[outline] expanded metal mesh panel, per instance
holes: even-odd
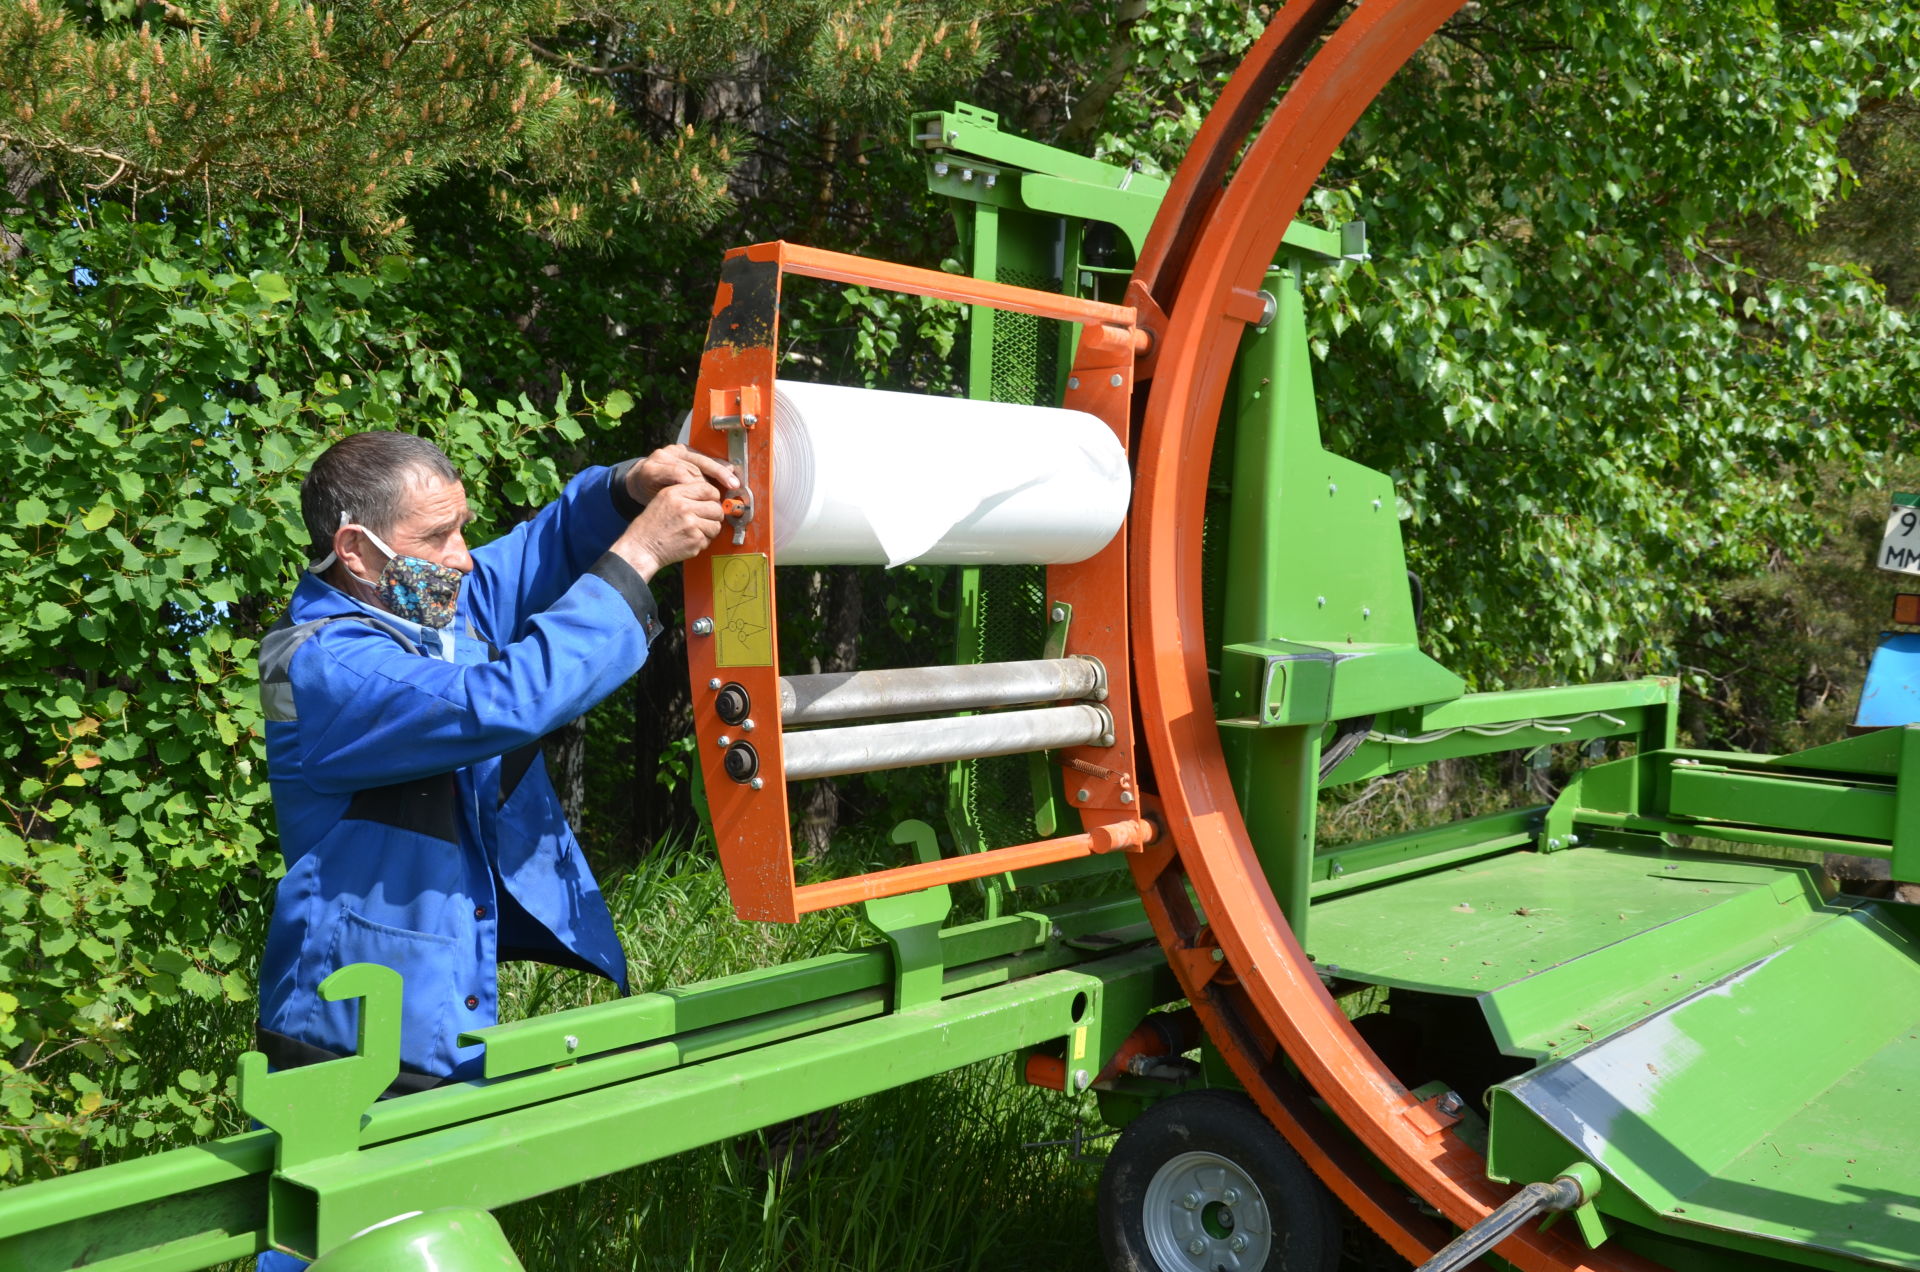
[[[977,659],[982,662],[1026,660],[1042,657],[1044,640],[1044,566],[982,566]],[[1031,756],[1013,755],[971,760],[966,815],[988,848],[1035,841],[1040,836],[1036,827]]]
[[[990,397],[995,401],[1020,404],[1051,405],[1057,379],[1061,332],[1059,321],[999,310],[993,314]],[[996,281],[1014,286],[1045,291],[1058,291],[1051,279],[1019,269],[1002,268],[996,272]]]
[[[1045,639],[1044,566],[1004,565],[981,568],[977,649],[963,652],[982,662],[1041,658]],[[1058,372],[1061,334],[1058,321],[997,310],[993,315],[989,394],[994,401],[1038,405],[1053,405]],[[965,816],[988,849],[1029,842],[1041,837],[1036,825],[1031,756],[1015,755],[969,761]],[[1036,290],[1058,291],[1052,279],[1026,271],[1001,267],[995,281]]]

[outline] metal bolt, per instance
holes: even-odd
[[[1549,846],[1550,850],[1556,850],[1562,847],[1562,840],[1558,837],[1553,837],[1549,839]]]
[[[1050,611],[1050,621],[1057,623],[1066,621],[1068,617],[1068,612],[1065,606],[1055,605]]]
[[[1076,798],[1078,802],[1086,802],[1089,798],[1089,790],[1082,788],[1076,792]]]
[[[1110,378],[1110,386],[1115,387],[1120,387],[1124,382],[1124,378],[1120,373],[1115,373]]]
[[[705,617],[695,618],[692,624],[692,632],[698,636],[706,636],[711,634],[714,626],[711,618]]]
[[[1224,949],[1217,947],[1211,950],[1211,959],[1215,962],[1223,962],[1225,959]]]
[[[1440,1097],[1436,1104],[1437,1110],[1445,1116],[1458,1116],[1464,1109],[1464,1099],[1457,1092],[1449,1091]]]
[[[577,1036],[572,1034],[568,1034],[564,1036],[564,1043],[566,1051],[571,1053],[577,1050],[579,1046],[579,1040]]]
[[[756,776],[749,781],[750,789],[757,791],[762,789],[764,785],[764,780]]]
[[[1330,482],[1329,485],[1329,491],[1330,495],[1337,493],[1337,484]]]
[[[1182,1199],[1181,1205],[1188,1210],[1198,1209],[1202,1201],[1202,1195],[1197,1192],[1188,1192]]]
[[[1078,377],[1070,377],[1068,381],[1068,388],[1071,390],[1076,390],[1080,387]]]
[[[951,144],[957,142],[959,135],[957,131],[948,131],[946,136],[947,141]]]
[[[744,732],[752,732],[755,728],[755,721],[750,718],[742,719],[740,726]]]
[[[997,179],[997,174],[991,173],[984,174],[984,185],[988,188],[992,188],[996,185]]]
[[[1240,1193],[1235,1189],[1229,1188],[1223,1191],[1221,1199],[1223,1203],[1229,1206],[1236,1204],[1240,1199]]]
[[[1363,619],[1369,619],[1371,614],[1370,607],[1363,607],[1362,613]]]
[[[1330,870],[1330,874],[1337,877],[1345,873],[1344,863],[1337,860],[1331,863]]]
[[[1316,598],[1317,607],[1324,607],[1327,603],[1326,597],[1323,595]]]
[[[1134,794],[1130,791],[1122,790],[1119,795],[1120,802],[1124,805],[1131,804],[1134,800]]]
[[[1277,298],[1270,292],[1263,289],[1258,293],[1262,304],[1262,314],[1256,326],[1263,327],[1271,325],[1277,313]]]
[[[717,738],[716,743],[719,747],[723,749],[731,745],[732,740],[728,735],[722,734]]]
[[[1382,507],[1382,501],[1377,498],[1372,501],[1372,508],[1377,511]]]
[[[1207,1250],[1207,1241],[1197,1238],[1188,1243],[1187,1249],[1190,1254],[1197,1256],[1202,1255]]]
[[[1230,1251],[1237,1254],[1246,1250],[1247,1240],[1244,1235],[1234,1234],[1227,1243]]]
[[[1568,846],[1573,846],[1579,844],[1579,838],[1576,834],[1570,833],[1565,837],[1565,841]]]
[[[1079,1069],[1075,1071],[1074,1077],[1076,1089],[1085,1090],[1090,1084],[1090,1075],[1088,1071],[1084,1069]]]
[[[948,164],[944,162],[937,162],[933,165],[933,169],[936,176],[943,177],[947,175],[950,169]]]
[[[963,168],[961,172],[961,178],[963,182],[972,182],[974,178],[974,171],[970,168]]]
[[[722,687],[722,683],[720,679],[716,677],[709,679],[708,686],[709,690],[717,691]]]
[[[751,428],[758,424],[758,415],[749,413],[742,416],[742,423],[744,427]]]

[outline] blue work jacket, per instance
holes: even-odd
[[[482,1048],[458,1045],[459,1033],[497,1022],[497,961],[525,957],[598,972],[626,989],[626,962],[604,900],[566,820],[539,751],[540,740],[612,693],[641,667],[657,624],[650,590],[630,566],[605,551],[638,509],[625,492],[623,471],[595,467],[576,477],[557,500],[501,539],[476,549],[449,628],[427,629],[357,601],[310,573],[297,586],[286,619],[263,640],[261,662],[269,774],[287,873],[280,882],[260,976],[262,1046],[281,1065],[356,1051],[357,1005],[322,1002],[316,988],[336,968],[362,960],[394,967],[404,979],[402,1078],[476,1077]]]

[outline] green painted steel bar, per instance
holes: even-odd
[[[1311,891],[1315,899],[1373,886],[1432,870],[1523,847],[1534,842],[1545,805],[1477,816],[1437,827],[1322,849],[1314,858]]]
[[[462,1039],[486,1043],[485,1072],[489,1078],[570,1061],[788,1007],[888,985],[892,958],[884,946],[856,952],[830,955],[726,977],[695,986],[658,991],[469,1032]],[[1130,893],[1056,908],[1048,913],[1024,912],[946,929],[940,933],[942,961],[950,969],[1045,947],[1055,930],[1065,939],[1141,922],[1142,912],[1137,896]],[[1063,963],[1085,956],[1069,952],[1059,956]]]
[[[182,1272],[252,1255],[263,1249],[268,1180],[277,1136],[268,1131],[257,1131],[9,1189],[0,1195],[0,1268],[27,1270],[94,1267],[161,1272]]]
[[[1669,778],[1668,809],[1674,817],[1761,825],[1778,830],[1833,838],[1887,840],[1886,854],[1891,853],[1896,797],[1894,789],[1882,784],[1768,775],[1716,766],[1694,764],[1676,768]]]
[[[884,947],[873,947],[476,1031],[491,1049],[506,1040],[512,1076],[446,1086],[375,1104],[365,1115],[357,1140],[362,1149],[607,1090],[691,1064],[700,1064],[886,1016],[893,959]],[[260,1131],[9,1190],[0,1197],[0,1269],[92,1266],[114,1256],[132,1260],[111,1266],[152,1270],[202,1267],[262,1250],[267,1191],[277,1136]],[[941,933],[942,993],[950,1002],[1151,941],[1134,893],[954,927]],[[1072,944],[1099,936],[1098,950]]]
[[[1629,681],[1469,694],[1452,701],[1420,710],[1415,732],[1457,727],[1496,725],[1518,720],[1565,716],[1598,711],[1618,712],[1624,708],[1669,706],[1674,703],[1678,683],[1668,676]]]
[[[1142,980],[1156,986],[1152,996],[1178,996],[1158,948],[1149,948],[731,1056],[723,1062],[691,1065],[654,1077],[375,1146],[298,1168],[283,1181],[304,1193],[316,1248],[326,1250],[393,1214],[402,1197],[407,1210],[471,1205],[488,1210],[1027,1046],[1063,1037],[1098,1013],[1111,984]]]

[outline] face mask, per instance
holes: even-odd
[[[452,622],[459,591],[465,576],[462,571],[417,557],[399,555],[368,528],[353,524],[343,511],[341,518],[341,528],[356,528],[389,558],[376,580],[354,577],[373,588],[382,605],[396,615],[429,628],[442,629]],[[325,559],[310,568],[313,573],[322,573],[338,558],[331,552]]]

